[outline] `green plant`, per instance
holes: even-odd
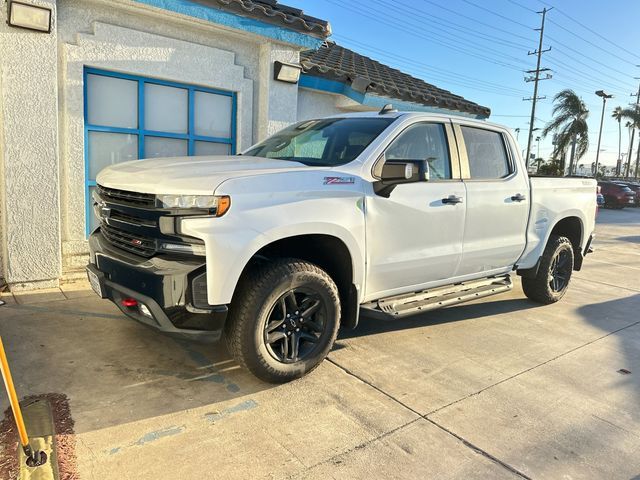
[[[565,89],[554,96],[553,118],[544,128],[542,134],[544,138],[551,132],[556,133],[553,157],[562,157],[570,147],[569,174],[573,174],[575,170],[575,163],[587,153],[589,143],[587,122],[589,111],[585,103],[573,90]]]

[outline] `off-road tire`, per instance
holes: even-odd
[[[551,235],[540,260],[540,264],[536,277],[522,277],[522,287],[525,294],[531,300],[544,304],[551,304],[560,300],[566,292],[569,285],[574,263],[573,246],[568,238],[556,235]],[[563,252],[563,256],[568,254],[567,259],[568,263],[567,268],[566,279],[562,288],[558,291],[554,291],[551,284],[552,268],[554,261]]]
[[[225,338],[229,350],[238,363],[246,368],[259,378],[269,383],[283,383],[302,377],[317,367],[324,359],[333,346],[339,328],[340,318],[340,301],[337,287],[332,279],[325,271],[314,264],[299,259],[287,258],[268,262],[251,270],[244,276],[232,301],[229,318],[225,326]],[[303,287],[314,290],[324,303],[326,310],[324,331],[311,356],[292,363],[282,363],[271,355],[263,338],[265,324],[276,302],[290,290]]]

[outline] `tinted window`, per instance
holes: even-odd
[[[332,118],[320,120],[312,120],[299,123],[285,129],[252,148],[244,153],[246,155],[295,161],[314,166],[333,166],[345,164],[355,159],[394,119],[388,118]]]
[[[470,173],[471,179],[497,179],[505,177],[510,174],[510,166],[502,134],[487,130],[463,126],[461,128],[465,143],[469,162]]]
[[[385,153],[385,160],[427,160],[430,168],[430,180],[447,179],[451,179],[451,170],[448,146],[443,125],[432,123],[421,123],[409,127],[394,140]]]

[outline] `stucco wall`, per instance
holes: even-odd
[[[0,9],[0,67],[2,77],[0,93],[2,140],[3,188],[2,201],[5,274],[8,282],[18,289],[27,281],[42,287],[56,285],[61,271],[60,246],[60,227],[57,113],[58,109],[57,74],[57,39],[55,15],[56,0],[40,0],[33,2],[53,9],[53,31],[49,35],[11,27],[6,23],[7,7],[5,2]]]
[[[259,64],[260,68],[259,76],[261,80],[258,84],[258,108],[255,116],[256,128],[258,140],[261,140],[275,133],[296,121],[297,117],[298,89],[297,85],[274,80],[274,61],[297,64],[299,61],[299,52],[282,46],[270,43],[263,43],[260,48]]]
[[[376,109],[360,104],[342,95],[321,92],[304,88],[299,89],[297,108],[297,120],[299,121],[329,116],[347,112],[364,111],[372,111]]]
[[[196,19],[184,17],[125,0],[101,1],[59,0],[59,12],[61,113],[60,118],[63,189],[62,194],[62,222],[64,270],[67,276],[86,265],[84,165],[84,141],[82,71],[85,66],[238,92],[237,134],[239,150],[245,149],[268,132],[279,129],[281,124],[295,122],[297,87],[284,84],[274,84],[270,70],[274,59],[298,61],[298,47],[274,43],[262,37],[233,30]],[[281,105],[290,105],[283,113]]]

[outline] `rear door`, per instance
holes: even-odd
[[[524,250],[526,243],[526,232],[530,205],[528,174],[516,160],[514,148],[507,133],[499,129],[461,122],[453,125],[460,153],[461,169],[467,195],[467,207],[464,232],[462,260],[458,271],[458,275],[476,275],[480,276],[508,269],[514,265]]]
[[[388,146],[374,169],[381,167],[381,163],[388,160],[428,160],[430,171],[430,180],[397,185],[388,198],[375,194],[367,196],[366,213],[367,271],[366,298],[370,299],[417,290],[432,282],[443,282],[454,276],[461,258],[465,211],[465,188],[460,176],[459,162],[452,128],[449,123],[429,122],[418,122],[407,126]]]

